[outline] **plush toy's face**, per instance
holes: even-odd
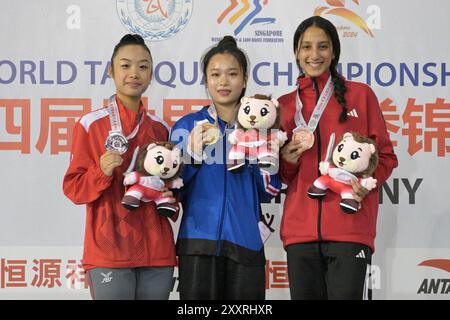
[[[243,97],[241,100],[241,105],[237,117],[239,122],[243,128],[248,129],[267,129],[272,128],[276,121],[277,117],[277,107],[278,103],[274,99],[270,100],[262,100],[254,98],[248,97]]]
[[[333,155],[333,162],[337,167],[345,170],[352,173],[359,173],[364,171],[368,168],[370,159],[372,155],[375,151],[375,145],[367,143],[362,143],[355,141],[351,133],[345,133],[342,141],[338,144],[334,150]]]
[[[165,179],[169,179],[176,175],[179,169],[181,161],[180,160],[180,153],[179,149],[175,148],[171,151],[163,146],[152,144],[147,147],[147,154],[145,158],[143,167],[150,175],[162,177],[160,178]]]

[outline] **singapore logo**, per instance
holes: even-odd
[[[249,0],[230,0],[230,4],[220,15],[217,19],[218,24],[221,24],[226,17],[229,16],[228,22],[230,25],[234,25],[238,23],[237,27],[234,30],[234,35],[237,36],[247,25],[264,24],[271,24],[275,23],[276,19],[268,17],[257,17],[263,9],[262,5],[266,5],[269,0],[253,0],[253,9]],[[239,23],[238,21],[242,16],[243,18]]]
[[[171,38],[185,28],[191,18],[193,7],[193,0],[116,0],[117,12],[122,23],[130,32],[141,35],[144,39],[152,41],[159,41]]]

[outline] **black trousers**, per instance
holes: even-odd
[[[310,299],[312,300],[335,299],[343,300],[346,299],[358,300],[365,299],[371,299],[371,295],[367,287],[371,261],[371,251],[368,246],[361,244],[345,242],[316,242],[312,243],[291,244],[287,248],[287,253],[288,271],[291,299],[296,300]]]
[[[179,291],[181,300],[265,300],[265,266],[251,266],[240,264],[232,260],[225,257],[215,256],[179,256]]]

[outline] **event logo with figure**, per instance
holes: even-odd
[[[237,36],[248,24],[252,25],[257,24],[271,24],[275,23],[276,19],[274,18],[262,18],[256,17],[262,10],[261,0],[253,0],[253,10],[248,0],[244,0],[240,1],[241,5],[239,6],[238,0],[230,0],[230,4],[221,14],[217,19],[217,23],[221,24],[226,17],[231,14],[228,21],[232,26],[243,16],[243,20],[239,22],[237,26],[234,31],[234,35]],[[269,0],[263,0],[263,5],[267,4]]]
[[[227,23],[232,26],[234,35],[238,42],[265,43],[280,43],[284,42],[283,31],[274,29],[274,26],[267,26],[276,24],[276,18],[264,16],[262,18],[260,15],[263,11],[267,12],[267,5],[269,4],[269,0],[229,0],[228,6],[221,12],[217,18],[217,23],[223,25]],[[251,32],[246,32],[249,26],[255,26]],[[213,37],[211,41],[218,41],[221,37]]]
[[[350,22],[361,30],[369,36],[373,38],[374,36],[372,29],[380,29],[380,11],[379,7],[371,5],[367,9],[367,13],[372,14],[366,19],[346,7],[345,0],[326,0],[327,6],[320,6],[315,9],[313,15],[319,16],[328,15],[340,17]],[[359,32],[353,32],[349,31],[349,27],[343,26],[337,26],[338,30],[343,31],[343,37],[356,37]],[[359,6],[359,0],[352,0],[352,2]]]
[[[145,40],[155,41],[159,41],[168,39],[172,37],[182,30],[188,23],[191,17],[193,8],[193,0],[116,0],[118,16],[123,24],[130,32],[140,34]]]

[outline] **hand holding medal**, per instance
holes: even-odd
[[[107,109],[109,116],[110,121],[111,129],[107,138],[105,142],[105,147],[107,151],[115,151],[120,154],[124,154],[128,149],[128,140],[135,137],[143,121],[144,117],[144,113],[143,112],[139,121],[139,122],[131,133],[127,137],[123,134],[121,122],[119,114],[118,106],[116,100],[116,95],[112,95],[109,99]]]
[[[125,136],[119,131],[110,131],[107,139],[105,143],[105,147],[107,151],[116,151],[120,154],[124,154],[127,151],[128,147],[128,142]]]
[[[203,151],[203,145],[210,145],[214,144],[219,140],[220,136],[220,129],[216,125],[212,124],[206,120],[197,123],[191,132],[189,136],[189,144],[191,151],[198,155],[201,155]]]
[[[303,128],[301,128],[294,131],[293,134],[292,140],[301,142],[301,147],[300,147],[302,151],[305,151],[309,149],[313,146],[315,138],[314,139],[314,134],[310,130]]]
[[[203,137],[205,129],[201,124],[197,124],[192,130],[189,135],[188,141],[188,145],[191,152],[200,157],[202,156],[203,152],[203,146],[204,142],[203,141]]]
[[[325,86],[319,98],[308,123],[307,124],[303,117],[302,112],[303,105],[300,99],[298,91],[297,90],[296,105],[296,110],[295,114],[294,119],[296,126],[293,130],[293,135],[292,140],[301,142],[301,148],[303,152],[311,148],[314,144],[314,132],[318,125],[320,119],[333,93],[334,89],[334,85],[330,76],[327,81]]]
[[[208,122],[202,124],[203,134],[203,143],[207,145],[211,145],[216,143],[219,139],[220,135],[220,129],[215,125]]]
[[[112,175],[114,168],[120,166],[123,162],[121,155],[125,153],[128,149],[128,139],[131,139],[135,137],[144,119],[144,114],[142,114],[138,124],[131,133],[131,134],[126,137],[122,132],[121,120],[120,119],[119,112],[116,100],[116,95],[112,95],[108,100],[107,112],[108,111],[111,128],[105,142],[105,146],[106,152],[100,158],[100,167],[104,174],[108,176]]]
[[[296,126],[292,131],[293,133],[291,141],[286,146],[281,149],[281,154],[284,160],[291,163],[297,163],[300,156],[303,152],[310,149],[314,144],[315,139],[313,131],[314,132],[325,109],[334,91],[334,85],[330,76],[319,98],[308,123],[304,120],[302,113],[303,104],[300,99],[298,90],[297,89],[296,104],[296,109],[294,119]]]
[[[106,176],[110,176],[112,175],[115,168],[122,165],[123,161],[124,161],[120,154],[116,151],[113,151],[109,150],[102,154],[100,158],[100,162],[99,164],[102,171]]]

